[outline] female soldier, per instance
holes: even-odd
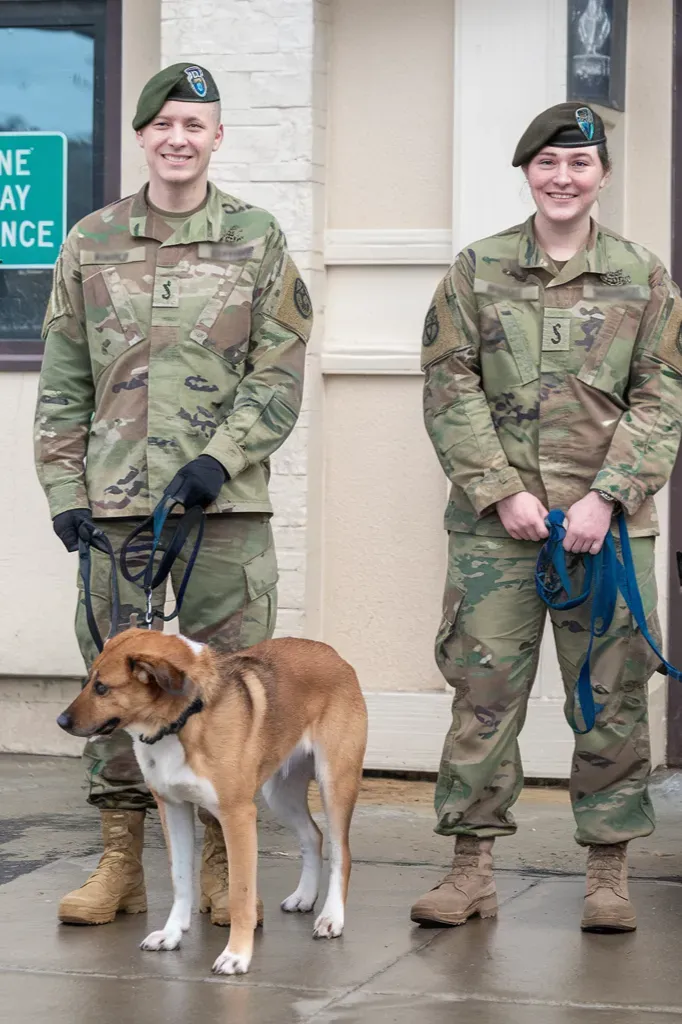
[[[436,789],[437,833],[456,837],[453,870],[412,908],[413,921],[457,925],[477,913],[484,917],[498,913],[491,852],[495,837],[513,834],[516,827],[510,811],[524,783],[518,743],[537,666],[546,608],[535,590],[534,571],[549,509],[564,509],[568,527],[563,545],[575,564],[581,554],[599,552],[616,509],[625,512],[639,585],[651,632],[658,637],[653,542],[658,530],[653,498],[670,476],[680,440],[682,402],[681,299],[658,258],[593,221],[590,213],[611,171],[601,117],[584,104],[563,103],[540,114],[522,135],[512,163],[525,173],[537,211],[525,224],[478,242],[461,252],[436,291],[423,333],[424,403],[426,428],[452,488],[444,521],[450,538],[442,623],[436,640],[436,659],[455,696]],[[628,896],[626,854],[628,840],[651,834],[654,823],[647,787],[650,765],[647,717],[647,681],[659,663],[621,601],[611,627],[592,649],[592,683],[602,707],[593,730],[576,737],[570,788],[579,844],[587,847],[587,891],[581,927],[586,930],[634,930],[637,920]],[[571,612],[551,613],[569,715],[577,679],[590,636],[589,602]]]

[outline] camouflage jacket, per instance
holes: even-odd
[[[309,295],[286,248],[282,230],[271,215],[222,193],[210,184],[206,206],[174,227],[147,206],[144,190],[83,218],[69,233],[55,268],[53,288],[44,324],[45,352],[36,411],[35,458],[52,516],[74,507],[90,507],[96,517],[147,516],[178,469],[203,452],[220,461],[230,476],[209,512],[270,512],[268,459],[292,431],[300,410],[306,345],[313,321]]]
[[[566,509],[594,488],[610,492],[625,508],[632,536],[657,534],[658,525],[652,496],[668,481],[680,442],[682,407],[682,299],[660,261],[646,250],[593,223],[590,242],[561,269],[536,245],[531,221],[481,241],[461,252],[437,289],[425,321],[422,346],[425,424],[442,466],[452,485],[444,522],[448,530],[494,536],[506,536],[494,503],[521,490],[529,490],[549,508]]]

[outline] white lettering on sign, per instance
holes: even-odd
[[[31,151],[30,149],[21,149],[11,150],[0,150],[0,175],[30,176],[30,171],[27,165],[27,161]]]
[[[36,245],[40,248],[53,248],[55,243],[51,239],[51,234],[55,226],[55,221],[42,220],[37,223],[29,220],[23,221],[7,221],[0,223],[0,246],[16,247],[18,242],[21,246],[29,248]]]
[[[0,195],[0,211],[7,209],[24,211],[26,208],[26,200],[31,189],[31,185],[22,186],[18,185],[14,186],[8,184],[4,186]]]
[[[19,199],[20,203],[20,210],[23,211],[26,209],[26,200],[30,191],[31,187],[30,185],[20,186],[16,186],[17,195]]]
[[[19,227],[19,237],[21,245],[25,247],[29,247],[35,245],[35,238],[28,236],[27,232],[30,228],[34,233],[36,225],[30,221],[22,221]]]
[[[55,226],[54,221],[39,221],[38,226],[38,247],[45,248],[50,248],[54,246],[54,242],[50,241],[51,230]]]

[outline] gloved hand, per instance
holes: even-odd
[[[201,455],[188,463],[179,470],[169,485],[168,492],[172,498],[179,502],[187,509],[198,505],[204,509],[216,499],[223,485],[229,477],[223,466],[215,459],[208,455]]]
[[[82,508],[68,510],[59,514],[53,520],[53,529],[68,551],[72,552],[78,550],[78,534],[79,528],[83,523],[90,534],[96,529],[90,509]]]

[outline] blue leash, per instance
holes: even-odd
[[[682,682],[682,671],[671,665],[662,655],[649,631],[638,587],[626,521],[622,512],[618,516],[618,523],[622,562],[619,557],[611,530],[607,533],[601,550],[597,555],[583,554],[584,576],[582,590],[575,594],[566,565],[566,553],[562,545],[566,534],[564,527],[565,516],[562,510],[553,509],[545,520],[550,534],[538,557],[535,575],[537,592],[549,608],[560,611],[578,607],[591,597],[590,638],[585,658],[580,670],[576,688],[577,697],[584,728],[578,727],[573,708],[568,715],[570,725],[577,734],[585,734],[594,727],[597,715],[605,706],[595,702],[591,680],[590,663],[595,638],[603,637],[610,627],[620,592],[643,637],[659,659],[668,676]]]

